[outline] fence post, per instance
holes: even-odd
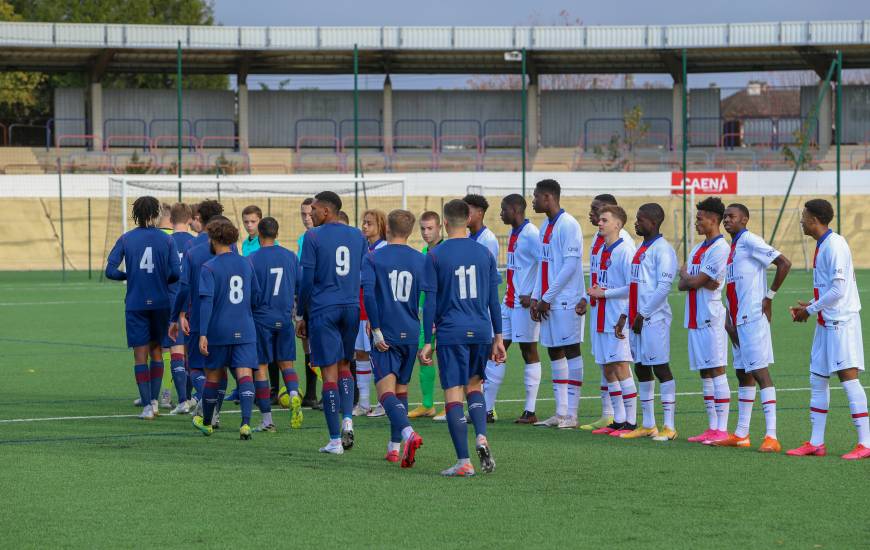
[[[63,199],[62,182],[61,163],[60,158],[57,159],[58,181],[59,211],[60,213],[60,244],[61,252],[62,274],[62,279],[65,283],[66,279],[65,249],[64,226],[64,218]]]
[[[91,199],[90,196],[87,200],[87,217],[88,239],[88,279],[91,280],[92,278],[92,218]]]

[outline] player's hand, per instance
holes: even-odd
[[[809,302],[798,301],[798,306],[794,306],[789,308],[792,318],[794,322],[807,322],[810,316],[809,312],[805,309],[809,306]]]
[[[367,336],[372,337],[372,332],[371,325],[369,321],[366,321],[365,327]]]
[[[624,315],[620,315],[618,322],[614,325],[615,335],[617,339],[625,339],[625,334],[623,334],[623,330],[626,323],[627,319],[626,315],[622,314]]]
[[[688,278],[689,276],[687,265],[686,263],[683,263],[680,268],[679,271],[679,277],[682,278]]]
[[[537,307],[538,301],[534,299],[530,300],[530,305],[529,310],[531,319],[535,322],[540,322],[540,315],[538,314]]]
[[[204,356],[209,356],[208,347],[208,341],[206,335],[201,335],[199,339],[199,347],[200,353]]]
[[[389,349],[389,345],[386,343],[381,330],[379,329],[373,329],[375,330],[370,330],[374,345],[377,350],[381,352],[385,352]],[[369,330],[371,325],[367,324]]]
[[[735,326],[731,323],[730,317],[726,317],[725,329],[732,343],[735,347],[739,347],[739,337]]]
[[[431,344],[427,343],[423,347],[418,354],[418,358],[421,364],[427,366],[432,364],[432,348]]]
[[[632,331],[636,334],[641,334],[642,329],[644,320],[645,320],[643,316],[639,314],[637,314],[632,325]]]
[[[588,303],[585,297],[580,299],[580,300],[575,306],[575,313],[579,316],[585,315],[587,311]]]
[[[769,323],[771,322],[772,312],[772,300],[768,298],[764,298],[762,301],[762,311]]]
[[[190,336],[190,325],[186,315],[184,312],[180,312],[179,319],[181,330],[186,336]]]
[[[605,298],[605,290],[597,285],[595,285],[588,290],[587,293],[590,297],[595,298]]]
[[[498,363],[504,363],[506,360],[506,351],[504,346],[503,339],[501,335],[495,335],[492,345],[491,355],[490,359]]]
[[[536,306],[536,310],[538,314],[540,320],[545,320],[549,318],[550,312],[550,304],[542,299],[537,302]]]
[[[303,320],[298,321],[296,325],[296,335],[300,338],[304,339],[308,337],[307,328],[307,324],[304,318]]]
[[[169,338],[174,341],[177,340],[178,334],[179,329],[178,322],[171,322],[168,331]]]
[[[526,295],[520,295],[519,298],[520,304],[522,308],[528,309],[531,307],[531,303],[532,301],[530,296]]]

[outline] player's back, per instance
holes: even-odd
[[[169,278],[177,279],[180,268],[174,242],[171,237],[158,228],[136,228],[121,236],[109,256],[109,264],[117,266],[123,258],[125,262],[127,286],[125,302],[127,311],[169,308],[170,304]]]
[[[366,257],[362,273],[362,284],[367,293],[373,287],[380,317],[381,330],[388,343],[402,344],[417,343],[420,328],[419,313],[419,298],[421,291],[429,290],[433,287],[425,281],[426,256],[406,245],[390,244],[375,251]]]
[[[179,265],[183,265],[183,259],[185,251],[189,248],[186,246],[196,238],[193,235],[187,232],[181,231],[170,233],[170,237],[174,241],[179,262]],[[170,291],[173,296],[177,293],[180,282],[177,282],[170,285]]]
[[[313,269],[313,283],[309,300],[309,315],[325,308],[334,306],[359,305],[360,275],[363,257],[368,252],[368,245],[361,232],[355,228],[336,222],[321,225],[308,231],[303,242],[302,264],[305,269]]]
[[[492,342],[492,327],[489,309],[490,294],[498,291],[499,277],[494,259],[488,249],[471,239],[447,239],[427,254],[427,276],[437,287],[437,299],[435,323],[439,344],[471,344]]]
[[[297,290],[299,271],[296,255],[291,251],[276,245],[259,248],[248,257],[253,267],[260,291],[259,305],[254,314],[254,319],[258,324],[277,329],[290,325],[295,295]]]
[[[207,239],[205,243],[189,247],[185,255],[184,262],[186,271],[182,274],[189,287],[188,301],[189,315],[188,320],[192,331],[199,331],[199,323],[198,325],[200,301],[199,286],[202,267],[205,263],[214,257]]]
[[[256,342],[256,336],[253,317],[253,308],[258,299],[260,289],[252,266],[248,260],[234,253],[225,253],[214,257],[203,264],[200,279],[199,296],[203,299],[210,296],[212,305],[207,331],[209,342],[217,345],[248,343]],[[200,329],[206,329],[203,325],[205,319],[201,319]]]

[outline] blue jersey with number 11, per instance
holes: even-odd
[[[434,290],[433,285],[426,280],[425,256],[409,246],[400,244],[391,244],[374,251],[365,257],[361,276],[366,308],[372,328],[380,328],[388,344],[418,344],[420,325],[418,310],[420,293]]]

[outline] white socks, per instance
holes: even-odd
[[[576,418],[578,415],[578,410],[584,374],[584,365],[582,355],[571,359],[567,359],[568,372],[567,383],[567,400],[568,416]]]
[[[868,407],[866,394],[858,378],[841,383],[844,389],[848,400],[852,419],[857,431],[858,437],[858,442],[865,447],[870,447],[870,422],[868,422]]]
[[[637,391],[633,377],[630,377],[619,382],[621,389],[625,411],[626,422],[632,425],[637,425]]]
[[[656,424],[654,409],[654,393],[655,381],[641,381],[638,383],[642,412],[642,428],[653,428]]]
[[[621,386],[619,381],[614,381],[612,382],[608,382],[609,397],[612,405],[614,422],[617,423],[625,423],[625,409],[622,394]]]
[[[525,364],[524,375],[524,382],[526,390],[526,395],[525,410],[532,412],[535,412],[537,396],[541,379],[541,362],[529,364]]]
[[[368,409],[371,408],[370,399],[370,391],[372,375],[372,368],[371,363],[368,359],[363,361],[359,360],[356,363],[356,382],[359,393],[359,405],[364,408]]]
[[[567,359],[564,358],[551,361],[552,376],[553,382],[553,389],[556,407],[556,416],[566,416],[568,413],[568,392],[567,388],[568,374],[568,364]]]
[[[718,430],[718,425],[717,414],[715,404],[715,395],[713,378],[702,378],[702,392],[706,411],[708,418],[708,430]]]
[[[504,379],[505,371],[505,365],[488,359],[485,369],[486,380],[484,382],[484,395],[487,412],[494,410],[496,400],[499,389]]]
[[[676,393],[675,380],[671,380],[660,384],[661,401],[663,413],[663,426],[671,429],[675,429],[675,409]]]
[[[738,389],[738,417],[737,426],[734,433],[737,437],[743,438],[748,436],[753,406],[756,394],[756,387],[754,386],[740,386]]]
[[[769,386],[771,387],[760,389],[760,396],[766,424],[766,436],[776,439],[776,391],[774,386]]]
[[[810,401],[810,416],[812,429],[812,433],[810,443],[816,446],[824,444],[827,415],[829,409],[830,397],[829,379],[810,373],[811,396]]]
[[[606,379],[604,372],[604,367],[599,365],[601,372],[600,385],[600,389],[602,409],[602,417],[613,417],[614,413],[608,387],[608,382]]]
[[[717,422],[717,427],[713,428],[727,433],[730,408],[730,389],[727,377],[724,373],[711,379],[714,389],[714,395],[715,411]]]

